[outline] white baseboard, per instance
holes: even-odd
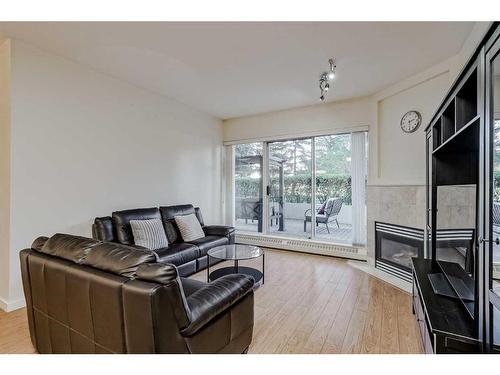
[[[377,269],[366,262],[349,261],[348,263],[352,266],[367,273],[388,283],[412,295],[412,283],[403,280],[399,278]]]
[[[4,299],[0,297],[0,309],[1,309],[6,312],[9,312],[25,307],[26,305],[25,299],[23,298],[17,300],[11,301],[7,301]]]
[[[366,260],[366,248],[340,244],[329,242],[306,239],[291,238],[269,235],[241,233],[236,233],[236,243],[288,250],[293,251],[338,257],[360,260]]]

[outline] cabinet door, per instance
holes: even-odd
[[[426,197],[426,227],[425,236],[426,236],[424,252],[425,252],[425,258],[432,258],[432,229],[433,227],[432,220],[432,159],[433,161],[432,154],[433,148],[432,127],[428,132],[426,136],[426,161],[427,165],[426,170],[427,171],[426,178],[426,190],[427,188]]]
[[[486,338],[490,348],[500,348],[500,41],[497,41],[486,55],[486,78],[485,83],[486,87],[485,136],[485,144],[491,146],[485,151],[486,190],[485,201],[487,205],[485,212],[486,235],[485,240],[485,260],[487,266],[485,272],[485,295],[487,302],[486,321],[487,331]]]

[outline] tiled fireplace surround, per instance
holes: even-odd
[[[367,190],[367,263],[363,268],[368,272],[403,289],[410,291],[410,285],[394,277],[374,268],[375,262],[375,221],[422,229],[425,229],[426,201],[426,187],[422,185],[399,186],[395,185],[368,185]],[[469,186],[449,187],[455,191],[449,195],[450,190],[439,191],[440,208],[438,214],[438,221],[442,229],[451,228],[450,222],[454,226],[469,227],[474,225],[475,219],[475,190]]]
[[[370,267],[374,267],[375,261],[375,221],[422,229],[425,228],[426,191],[424,186],[379,186],[369,185],[367,188],[367,261]]]

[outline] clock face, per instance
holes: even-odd
[[[408,111],[402,118],[400,124],[402,130],[407,133],[411,133],[417,130],[421,123],[421,116],[419,112],[415,111]]]

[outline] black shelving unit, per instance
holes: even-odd
[[[455,98],[455,106],[456,110],[455,114],[456,122],[456,130],[459,131],[463,127],[470,123],[472,119],[478,115],[478,108],[477,103],[478,99],[477,82],[478,82],[477,69],[474,69],[461,88],[458,92]]]
[[[438,353],[477,352],[492,352],[496,350],[492,337],[497,328],[493,327],[495,320],[491,312],[500,301],[500,293],[493,292],[491,280],[492,258],[492,193],[493,169],[492,165],[493,141],[492,100],[488,93],[493,84],[488,65],[493,56],[487,51],[496,49],[494,53],[500,57],[500,23],[494,23],[448,92],[426,129],[427,165],[427,234],[426,257],[413,260],[414,289],[413,304],[426,352]],[[476,237],[471,247],[473,264],[461,273],[464,282],[474,288],[473,299],[454,298],[436,294],[429,281],[429,274],[443,274],[458,297],[456,287],[452,284],[444,264],[437,260],[436,240],[438,203],[438,186],[471,185],[476,191],[476,221],[474,231]],[[458,264],[447,265],[452,269]]]
[[[431,259],[413,258],[413,311],[417,320],[425,353],[434,353],[438,354],[455,353],[476,353],[481,352],[481,343],[478,339],[477,328],[459,301],[435,294],[427,275],[440,272],[440,268],[436,262]]]
[[[453,99],[448,105],[445,110],[441,116],[442,138],[442,144],[446,143],[455,133],[455,102]]]

